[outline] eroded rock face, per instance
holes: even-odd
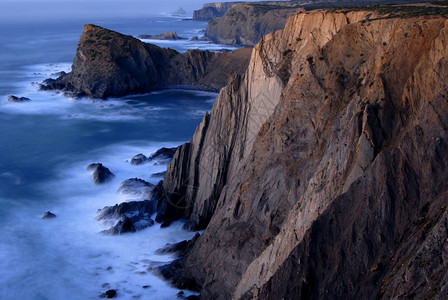
[[[405,8],[406,15],[391,17],[401,10],[394,6],[393,10],[321,10],[291,16],[283,30],[267,35],[254,49],[248,69],[244,76],[236,76],[221,92],[210,114],[206,115],[190,141],[178,149],[164,177],[162,199],[158,205],[167,211],[185,218],[205,231],[184,258],[173,263],[167,275],[174,283],[200,287],[203,299],[277,299],[281,298],[308,299],[334,298],[367,299],[403,297],[446,297],[448,278],[445,271],[448,266],[446,201],[448,172],[448,89],[448,20],[418,8]]]
[[[112,96],[117,97],[132,94],[145,93],[160,89],[176,87],[193,87],[206,90],[216,91],[226,84],[229,77],[234,74],[239,74],[244,72],[250,56],[250,49],[241,49],[226,53],[216,53],[208,51],[191,50],[181,54],[174,50],[162,48],[151,44],[144,43],[135,38],[94,25],[85,25],[79,41],[71,72],[63,75],[56,79],[46,79],[40,88],[44,90],[62,90],[70,93],[76,97],[85,96],[104,99]],[[232,60],[232,64],[228,64],[228,60]]]

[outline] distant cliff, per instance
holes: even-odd
[[[230,8],[237,4],[242,2],[223,2],[219,3],[206,3],[202,8],[198,10],[194,10],[193,15],[193,20],[209,20],[223,16]]]
[[[259,42],[263,36],[269,33],[283,28],[288,17],[297,12],[301,2],[279,2],[266,2],[242,3],[232,6],[222,17],[211,20],[208,24],[205,33],[205,37],[217,43],[237,45],[248,45],[252,46]]]
[[[158,209],[160,218],[183,217],[187,219],[186,227],[206,229],[185,256],[159,271],[175,284],[198,289],[204,299],[446,299],[448,291],[448,184],[448,31],[447,8],[403,7],[394,6],[365,9],[321,10],[291,16],[283,30],[267,35],[255,47],[246,73],[235,77],[220,93],[210,114],[206,114],[190,142],[179,148],[165,176]]]
[[[190,50],[182,54],[172,49],[161,48],[155,45],[144,43],[135,38],[94,25],[85,25],[76,52],[71,72],[62,76],[55,80],[51,79],[46,80],[42,86],[43,90],[61,90],[70,92],[77,96],[86,96],[97,98],[117,97],[132,94],[149,92],[155,90],[176,87],[193,87],[199,89],[217,91],[226,84],[230,76],[234,74],[242,74],[247,67],[250,56],[250,49],[244,48],[225,53],[217,53],[209,51]]]

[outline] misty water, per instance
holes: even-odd
[[[109,289],[117,289],[119,299],[174,299],[179,291],[171,287],[148,271],[148,265],[173,260],[172,256],[155,254],[155,250],[167,244],[191,238],[195,233],[181,231],[181,221],[163,229],[157,224],[140,232],[113,236],[98,233],[108,227],[95,220],[97,209],[132,199],[116,191],[124,179],[139,177],[155,185],[161,178],[150,175],[166,170],[166,165],[157,163],[134,166],[127,162],[138,153],[149,155],[161,147],[173,147],[189,140],[205,112],[211,109],[217,94],[197,91],[171,90],[104,101],[74,100],[57,93],[38,91],[38,83],[60,71],[69,71],[83,23],[92,23],[131,35],[160,33],[166,31],[176,31],[181,36],[189,38],[200,34],[207,24],[164,14],[141,18],[72,19],[55,23],[51,20],[35,22],[0,22],[0,228],[0,299],[97,299],[99,295]],[[86,167],[91,162],[101,162],[116,175],[112,182],[99,186],[94,184]],[[183,40],[172,42],[157,42],[162,45],[184,51],[190,48],[219,49],[224,46]],[[8,95],[31,98],[29,103],[11,103],[6,100]],[[56,214],[57,219],[41,220],[42,214],[48,210]]]

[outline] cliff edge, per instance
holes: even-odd
[[[190,142],[180,147],[168,169],[159,193],[158,219],[184,217],[190,229],[206,229],[185,256],[171,264],[160,268],[160,272],[176,285],[198,289],[203,299],[377,299],[385,298],[444,299],[448,296],[448,213],[446,209],[448,196],[448,29],[447,8],[396,6],[361,9],[324,10],[295,14],[289,18],[284,29],[267,35],[254,48],[246,74],[236,76],[222,90],[210,114],[206,114]]]
[[[110,97],[117,97],[132,94],[145,93],[165,88],[188,87],[205,90],[218,91],[232,75],[244,73],[249,61],[251,49],[244,48],[224,53],[217,53],[209,51],[190,50],[185,53],[180,53],[172,49],[159,47],[155,45],[144,43],[134,37],[125,35],[94,25],[85,25],[79,41],[71,72],[63,75],[57,79],[47,79],[42,86],[42,90],[61,90],[69,92],[77,96],[85,96],[104,99]]]

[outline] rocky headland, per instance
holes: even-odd
[[[263,36],[269,33],[283,28],[288,17],[297,12],[299,7],[301,6],[301,2],[294,2],[278,1],[276,2],[257,2],[235,3],[220,17],[215,18],[208,22],[205,34],[204,36],[212,41],[217,43],[237,45],[247,45],[252,46],[259,42]]]
[[[231,8],[237,4],[243,2],[220,2],[216,3],[208,3],[204,4],[202,8],[198,10],[194,10],[193,15],[193,20],[210,20],[216,18],[221,17]]]
[[[234,76],[221,91],[211,112],[205,115],[190,141],[178,148],[162,182],[156,188],[158,221],[185,218],[187,229],[205,229],[204,233],[186,250],[182,258],[158,270],[175,285],[200,290],[202,299],[444,299],[448,296],[448,214],[447,210],[448,182],[448,13],[447,7],[403,6],[382,6],[359,9],[329,9],[298,13],[291,16],[282,30],[267,35],[255,46],[246,73]]]
[[[242,48],[234,51],[219,53],[208,51],[190,50],[185,53],[180,53],[172,49],[159,47],[151,44],[145,43],[131,36],[124,35],[95,25],[85,25],[79,41],[71,72],[62,75],[56,79],[47,79],[41,86],[41,90],[61,90],[72,96],[79,97],[84,96],[102,99],[140,93],[145,93],[157,90],[171,88],[192,88],[213,91],[217,91],[226,84],[229,78],[235,74],[243,74],[248,64],[251,52],[251,48]]]

